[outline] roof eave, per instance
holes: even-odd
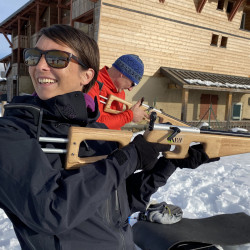
[[[0,27],[4,26],[7,22],[8,22],[18,14],[32,3],[36,1],[35,0],[31,0],[29,1],[25,4],[12,14],[0,23]]]

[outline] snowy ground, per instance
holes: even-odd
[[[152,199],[156,199],[158,201],[166,201],[167,203],[176,205],[182,208],[185,218],[203,218],[224,213],[232,213],[243,212],[250,215],[250,154],[243,154],[233,156],[223,157],[217,162],[205,164],[194,170],[184,169],[178,169],[171,177],[166,185],[158,190],[158,192],[153,195]],[[223,247],[223,249],[230,250],[250,250],[250,244],[228,247]]]
[[[184,169],[178,169],[171,177],[168,182],[164,187],[160,188],[158,192],[152,198],[158,201],[165,201],[170,204],[174,204],[181,207],[184,212],[184,217],[189,218],[202,218],[223,213],[232,213],[243,212],[250,215],[250,154],[241,154],[243,155],[238,155],[221,158],[220,162],[216,162],[205,164],[194,170]],[[0,210],[0,250],[20,250],[19,244],[15,236],[12,225],[2,210]],[[250,250],[250,244],[238,246],[223,248],[229,250]]]

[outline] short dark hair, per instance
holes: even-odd
[[[76,56],[87,66],[93,69],[95,73],[94,77],[90,83],[84,86],[83,92],[87,93],[94,84],[97,79],[99,68],[100,59],[98,46],[95,40],[89,37],[87,34],[80,30],[68,25],[58,24],[51,25],[53,26],[42,28],[40,31],[37,40],[43,35],[57,43],[60,44],[66,45],[70,48],[76,52]]]

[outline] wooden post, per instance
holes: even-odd
[[[73,26],[74,26],[74,23],[72,19],[72,0],[70,2],[70,25]]]
[[[10,46],[10,48],[13,48],[13,44],[12,43],[9,39],[7,35],[8,34],[4,32],[2,33],[8,42]]]
[[[200,13],[201,13],[201,12],[203,8],[206,3],[207,0],[200,0],[200,1],[197,8],[197,12]]]
[[[185,122],[187,121],[187,107],[188,101],[189,91],[188,89],[184,89],[183,87],[182,92],[182,107],[181,116],[181,120]]]
[[[58,6],[57,4],[58,8],[58,24],[62,23],[61,22],[61,0],[58,0]]]
[[[231,117],[232,101],[232,92],[228,92],[227,101],[225,115],[225,120],[227,121],[227,125],[226,126],[227,130],[229,129]]]
[[[233,9],[232,9],[228,18],[229,21],[232,21],[235,15],[240,7],[243,3],[244,2],[246,1],[244,0],[237,0],[234,4]]]
[[[39,3],[37,3],[36,8],[36,21],[35,32],[38,33],[40,29],[39,28],[39,20],[40,22],[39,13]]]
[[[18,18],[18,40],[17,57],[17,73],[16,82],[17,80],[16,87],[16,91],[15,95],[18,96],[19,94],[19,86],[20,72],[20,68],[21,54],[20,56],[21,52],[20,50],[21,44],[21,20],[19,15]]]

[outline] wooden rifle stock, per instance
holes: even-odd
[[[232,155],[246,153],[250,153],[250,134],[240,134],[231,132],[211,131],[210,130],[204,131],[194,127],[177,127],[172,125],[156,124],[151,132],[147,128],[144,134],[144,137],[147,141],[174,145],[174,151],[163,152],[163,155],[167,158],[182,159],[188,157],[188,150],[191,143],[195,142],[203,144],[205,151],[211,159],[212,158]],[[91,163],[106,158],[106,156],[99,156],[79,158],[78,153],[81,142],[85,140],[93,140],[116,141],[120,144],[120,148],[126,145],[132,140],[133,133],[128,131],[123,131],[103,129],[79,127],[71,127],[69,133],[67,151],[67,160],[65,168],[67,169],[78,168],[84,164]]]
[[[106,159],[107,155],[96,156],[90,157],[86,157],[80,158],[78,155],[80,145],[82,141],[87,140],[96,140],[111,141],[115,141],[119,143],[120,147],[126,146],[132,140],[133,133],[129,131],[124,131],[104,129],[93,128],[79,127],[71,127],[69,130],[68,141],[67,148],[66,169],[77,168],[85,164],[92,163],[102,159]]]
[[[161,124],[156,124],[153,131],[146,131],[144,134],[145,139],[150,142],[167,143],[165,144],[175,145],[174,151],[164,152],[163,155],[167,158],[178,159],[182,159],[188,157],[188,150],[191,143],[202,143],[204,150],[210,158],[214,158],[239,154],[248,153],[250,152],[250,134],[239,134],[231,132],[227,132],[206,130],[201,130],[197,128],[177,127],[175,128],[180,128],[181,131],[169,141],[169,137],[173,134],[173,126],[169,126],[169,128],[166,128],[166,125],[163,125],[161,130]]]
[[[188,124],[174,117],[162,112],[162,111],[151,107],[145,104],[142,104],[141,108],[145,110],[149,110],[150,112],[154,111],[158,114],[157,115],[161,121],[161,123],[164,123],[169,122],[174,125],[181,126],[189,126]],[[125,105],[125,110],[126,110],[130,109],[133,105],[130,103],[120,98],[113,95],[109,95],[109,97],[108,97],[105,105],[104,112],[115,114],[118,114],[124,111],[120,111],[112,109],[111,110],[111,105],[113,101],[115,101],[120,102]]]

